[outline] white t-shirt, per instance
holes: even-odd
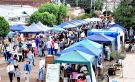
[[[54,49],[58,49],[59,48],[58,43],[54,43]]]
[[[14,65],[10,64],[12,65],[8,65],[7,67],[7,71],[8,73],[12,71],[14,71]]]
[[[46,43],[46,47],[49,48],[51,48],[51,41],[47,41]]]
[[[35,48],[36,47],[36,43],[34,42],[32,42],[32,47]]]
[[[81,37],[85,37],[85,33],[83,31],[81,34]]]
[[[45,64],[45,60],[40,60],[39,65],[39,69],[44,68]]]

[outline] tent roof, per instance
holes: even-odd
[[[38,26],[38,29],[39,27],[42,31],[46,32],[44,31],[48,31],[52,29],[44,25],[39,21],[36,25]]]
[[[34,23],[33,22],[30,26],[22,31],[20,32],[29,33],[34,33],[43,32],[43,30],[41,30],[39,26]]]
[[[92,29],[92,30],[88,32],[88,36],[95,34],[102,34],[112,36],[118,36],[119,35],[118,31],[109,30],[107,29],[108,30],[100,29]]]
[[[72,45],[71,46],[71,47],[75,46],[79,44],[84,44],[95,47],[95,48],[102,49],[103,46],[100,44],[90,40],[86,39],[84,40],[83,40],[79,42],[75,43]]]
[[[102,50],[103,46],[102,45],[95,42],[91,41],[87,39],[86,39],[84,40],[83,40],[79,42],[75,43],[69,47],[67,48],[71,48],[77,46],[83,46],[89,49],[89,50],[93,50],[91,51],[98,56],[102,53]]]
[[[20,25],[16,25],[10,26],[10,30],[13,31],[21,31],[25,29],[26,28],[28,27],[23,25],[18,24]]]
[[[73,28],[77,26],[73,24],[68,22],[63,22],[65,23],[61,23],[60,25],[57,25],[62,28]]]
[[[115,41],[115,38],[108,36],[107,36],[103,34],[93,34],[95,35],[91,35],[87,37],[87,39],[98,42],[107,43],[111,43]]]
[[[76,51],[73,51],[63,54],[59,57],[54,60],[56,64],[57,63],[70,63],[83,64],[87,64],[94,61],[95,60],[94,56],[90,55],[80,51],[74,50]]]
[[[72,48],[67,48],[62,51],[59,53],[57,54],[62,54],[76,50],[86,53],[90,55],[92,55],[96,57],[96,59],[98,55],[92,51],[93,50],[89,48],[91,47],[88,48],[82,45],[78,45],[80,46],[70,47]]]
[[[127,30],[127,29],[120,25],[116,23],[116,24],[111,25],[110,28],[110,29],[114,30],[112,29],[121,30]]]
[[[53,28],[52,26],[52,31],[64,31],[64,29],[58,26],[54,26]]]
[[[101,19],[99,18],[88,18],[86,19],[83,20],[90,22],[95,21],[101,21]]]

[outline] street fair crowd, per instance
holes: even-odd
[[[45,61],[47,56],[54,56],[54,60],[53,63],[60,63],[60,81],[63,82],[96,82],[98,76],[102,76],[103,65],[105,61],[105,59],[110,62],[116,58],[117,56],[115,53],[119,51],[123,51],[121,49],[124,44],[124,37],[125,29],[120,30],[121,32],[116,31],[108,29],[92,29],[90,32],[89,24],[85,24],[81,25],[81,28],[68,28],[67,26],[71,27],[73,27],[73,24],[71,25],[66,24],[64,31],[54,31],[50,30],[46,32],[44,32],[45,30],[41,31],[37,31],[37,30],[33,32],[32,31],[28,32],[28,28],[22,31],[16,32],[14,36],[4,38],[4,40],[0,42],[1,51],[0,52],[4,57],[7,62],[7,69],[10,81],[10,82],[14,82],[13,81],[14,74],[16,76],[17,80],[17,82],[20,82],[20,74],[19,62],[25,62],[24,66],[25,82],[30,82],[30,74],[32,69],[35,65],[36,58],[40,58],[38,69],[38,76],[37,81],[41,81],[45,80],[45,71],[46,65]],[[120,39],[120,36],[122,36],[122,39]],[[57,27],[61,30],[62,28]],[[40,29],[38,28],[38,30],[42,30]],[[114,72],[111,74],[115,74]]]

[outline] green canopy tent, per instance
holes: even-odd
[[[93,82],[92,76],[93,78],[92,74],[91,67],[92,62],[95,60],[95,57],[92,55],[87,54],[83,52],[76,50],[75,50],[67,53],[62,54],[60,57],[59,57],[54,60],[54,63],[62,63],[75,64],[84,64],[88,66],[89,73],[91,80],[91,82]]]

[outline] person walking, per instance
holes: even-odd
[[[17,63],[14,65],[15,71],[15,75],[17,79],[17,82],[20,82],[20,75],[21,75],[19,67]]]
[[[46,43],[46,47],[48,51],[48,55],[51,55],[51,41],[49,39]]]
[[[38,71],[38,81],[43,81],[44,79],[44,72],[45,60],[40,58],[39,66]]]
[[[57,51],[58,53],[59,46],[57,42],[54,43],[54,48],[55,56],[57,56]]]
[[[27,61],[24,65],[24,70],[25,82],[30,82],[30,78],[31,66],[29,61]]]
[[[9,77],[10,82],[13,82],[14,68],[14,65],[10,62],[8,62],[7,70]]]

